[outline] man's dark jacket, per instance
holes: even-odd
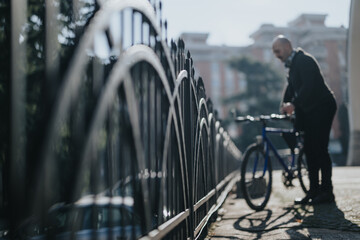
[[[329,102],[334,99],[334,95],[324,80],[317,62],[314,57],[298,48],[290,64],[288,76],[288,84],[286,87],[283,98],[283,102],[291,102],[294,104],[297,118],[300,122],[304,115],[309,115],[319,107]]]

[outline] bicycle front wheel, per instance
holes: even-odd
[[[297,160],[297,168],[299,181],[302,189],[305,193],[308,193],[310,187],[310,183],[309,178],[307,161],[306,156],[303,150],[304,149],[300,149],[299,154]]]
[[[266,162],[265,154],[262,147],[256,144],[251,144],[248,148],[245,153],[241,168],[241,177],[240,184],[243,195],[249,207],[257,211],[264,209],[270,197],[271,192],[272,178],[272,171],[271,162],[269,158]]]

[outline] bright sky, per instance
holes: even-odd
[[[303,13],[310,13],[327,14],[325,25],[332,27],[339,27],[342,25],[348,28],[349,24],[349,13],[351,0],[163,0],[163,9],[162,16],[168,20],[168,38],[177,39],[182,32],[206,32],[210,33],[208,43],[214,45],[244,46],[252,43],[249,35],[257,30],[263,23],[271,23],[278,27],[284,27],[291,21]]]

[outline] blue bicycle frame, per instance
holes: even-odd
[[[268,116],[264,115],[257,117],[248,116],[242,117],[236,117],[235,122],[243,122],[248,121],[252,122],[257,121],[263,123],[262,128],[262,132],[261,139],[257,138],[257,144],[264,146],[265,157],[265,161],[263,173],[263,176],[265,176],[265,173],[268,167],[269,155],[270,150],[272,150],[276,158],[277,158],[284,169],[289,176],[294,177],[293,173],[291,170],[295,165],[295,146],[290,146],[288,142],[288,144],[291,150],[291,166],[289,167],[285,162],[276,149],[269,138],[268,139],[267,133],[288,134],[295,134],[298,132],[293,128],[289,129],[283,128],[275,128],[266,126],[266,121],[270,120],[274,120],[291,119],[291,116],[283,115],[272,114]],[[258,156],[257,154],[253,170],[253,174],[255,174],[258,163]]]
[[[269,153],[271,149],[272,151],[283,167],[285,171],[293,177],[293,173],[289,170],[295,166],[295,152],[291,150],[291,157],[292,157],[290,169],[278,152],[274,146],[271,142],[271,140],[267,137],[267,133],[279,133],[277,134],[286,133],[291,133],[295,134],[296,131],[293,129],[287,129],[277,128],[267,127],[263,124],[262,131],[262,144],[264,145],[265,155],[265,163],[263,172],[263,176],[264,176],[267,169],[268,162],[269,158]],[[257,165],[257,160],[256,158],[253,172],[255,172]]]

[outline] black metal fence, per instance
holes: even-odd
[[[0,238],[27,239],[194,239],[199,237],[210,216],[217,210],[236,180],[235,176],[241,154],[217,119],[210,100],[206,96],[202,78],[195,79],[192,59],[182,40],[168,43],[166,35],[167,27],[161,16],[161,2],[154,3],[144,0],[114,0],[0,1],[2,62],[0,88],[1,106],[1,161]]]

